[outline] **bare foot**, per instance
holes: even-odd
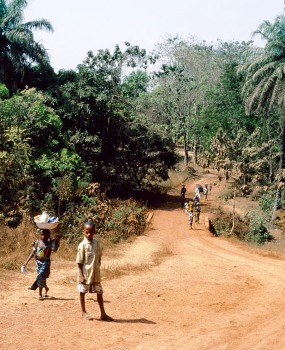
[[[93,319],[90,315],[86,313],[82,313],[82,318],[86,320],[93,320]]]
[[[102,315],[100,318],[101,321],[111,322],[115,320],[114,319],[106,314],[107,315]]]
[[[49,289],[48,287],[45,288],[44,297],[47,298],[48,297],[48,293]]]

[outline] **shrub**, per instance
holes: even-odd
[[[270,235],[265,225],[265,221],[264,218],[259,215],[254,211],[252,211],[247,214],[247,218],[249,225],[249,229],[246,235],[247,242],[248,241],[253,242],[257,244],[263,244],[270,239]]]
[[[263,194],[262,194],[259,200],[259,205],[262,210],[268,214],[271,214],[272,212],[273,207],[275,198],[273,197],[275,197],[273,192],[268,192]]]
[[[96,224],[96,234],[102,237],[113,243],[116,243],[126,239],[133,235],[139,235],[143,233],[146,226],[146,215],[147,211],[146,207],[142,205],[138,202],[132,199],[124,201],[115,199],[111,200],[99,200],[98,197],[91,197],[85,196],[83,202],[79,205],[70,205],[62,220],[62,231],[66,232],[65,237],[70,242],[77,242],[82,239],[82,224],[90,217]]]

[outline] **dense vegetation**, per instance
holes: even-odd
[[[274,23],[264,22],[256,32],[267,40],[264,48],[255,48],[252,42],[218,42],[214,45],[180,38],[170,38],[157,46],[153,53],[147,54],[145,50],[126,42],[123,49],[116,45],[113,52],[101,50],[96,54],[90,51],[85,60],[74,70],[61,70],[56,74],[50,64],[46,50],[33,39],[33,29],[53,30],[51,24],[45,20],[23,23],[23,12],[28,0],[1,0],[0,5],[0,146],[0,213],[3,224],[16,227],[24,217],[46,209],[60,217],[69,230],[69,239],[75,237],[74,227],[86,216],[92,216],[105,231],[120,231],[116,226],[116,220],[105,220],[113,216],[130,224],[143,222],[141,205],[131,203],[131,213],[115,200],[110,204],[112,198],[146,200],[151,194],[159,190],[159,183],[168,178],[168,170],[176,164],[175,145],[184,145],[186,163],[189,150],[194,151],[194,161],[202,166],[235,173],[240,186],[259,188],[261,197],[265,186],[275,189],[275,212],[282,207],[285,159],[285,130],[284,107],[285,17],[280,15]],[[118,233],[116,241],[124,234]],[[114,203],[121,207],[118,212]]]

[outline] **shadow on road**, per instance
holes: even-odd
[[[136,323],[151,324],[155,324],[157,323],[150,320],[148,320],[144,318],[140,318],[138,319],[115,319],[114,321],[117,323]]]

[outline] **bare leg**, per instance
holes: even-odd
[[[107,315],[105,311],[104,306],[103,295],[101,294],[97,294],[97,301],[99,305],[101,313],[101,318],[99,319],[106,321],[113,321],[113,318]]]
[[[42,300],[43,299],[42,292],[43,288],[41,287],[39,287],[39,300]]]
[[[44,297],[48,297],[48,293],[49,289],[47,285],[46,284],[45,290]]]
[[[85,302],[85,293],[80,293],[80,303],[82,312],[82,316],[83,318],[88,320],[92,320],[92,317],[88,315],[87,311],[86,313]]]

